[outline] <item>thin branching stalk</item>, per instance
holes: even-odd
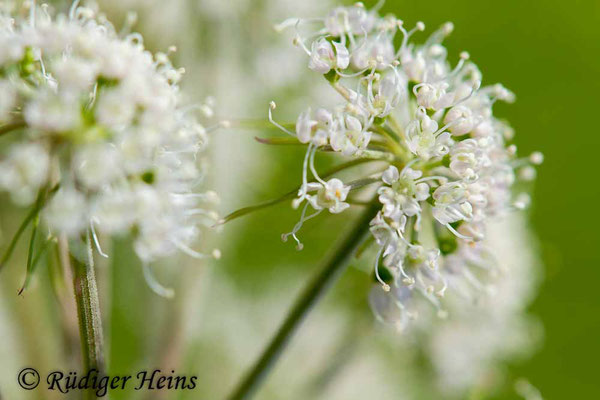
[[[245,378],[228,398],[230,400],[243,400],[250,399],[264,380],[299,327],[312,308],[331,286],[345,269],[354,255],[369,233],[369,223],[375,216],[380,208],[377,204],[371,203],[354,226],[348,232],[345,238],[341,241],[332,255],[310,282],[292,307],[284,321],[271,341]]]

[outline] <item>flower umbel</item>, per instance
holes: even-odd
[[[340,104],[330,109],[312,106],[298,116],[294,133],[273,120],[274,103],[270,103],[269,116],[272,123],[308,147],[303,165],[302,182],[292,206],[297,207],[304,203],[301,219],[290,233],[302,249],[297,234],[303,223],[326,209],[331,213],[339,213],[360,202],[354,200],[359,196],[368,196],[381,204],[381,211],[371,222],[371,231],[378,249],[374,275],[382,287],[373,288],[372,304],[377,316],[402,328],[415,316],[421,298],[432,304],[438,315],[445,316],[442,299],[447,291],[454,290],[466,296],[489,293],[489,278],[494,277],[483,242],[488,222],[527,206],[526,184],[535,176],[534,165],[540,164],[543,158],[539,152],[525,158],[517,158],[512,129],[504,122],[493,115],[492,106],[498,100],[513,102],[515,96],[500,84],[482,86],[482,74],[466,52],[462,52],[453,66],[441,41],[453,31],[452,23],[445,23],[420,44],[412,43],[412,36],[426,28],[422,21],[408,31],[402,21],[391,15],[382,17],[358,3],[353,6],[336,8],[325,18],[288,20],[277,27],[295,29],[294,43],[308,55],[308,68],[322,75],[341,99]],[[315,165],[315,154],[320,151],[332,151],[353,159],[361,159],[378,165],[377,172],[358,173],[349,184],[337,178],[321,179]],[[312,207],[316,212],[306,217],[308,207]],[[394,46],[394,39],[399,35],[400,46]]]
[[[97,234],[133,233],[136,252],[145,263],[178,250],[199,258],[203,255],[191,249],[192,242],[200,233],[200,226],[214,224],[216,217],[209,207],[216,199],[214,192],[197,192],[204,176],[205,167],[199,155],[207,145],[210,128],[204,128],[194,115],[196,107],[206,111],[212,104],[197,107],[183,106],[178,84],[184,70],[173,66],[167,53],[152,54],[144,48],[142,37],[136,33],[121,35],[94,6],[82,7],[75,1],[68,15],[55,15],[47,4],[0,13],[0,128],[7,147],[0,155],[0,189],[9,192],[16,203],[27,206],[37,199],[44,199],[38,211],[54,236],[64,234],[74,239],[89,231],[102,255]]]

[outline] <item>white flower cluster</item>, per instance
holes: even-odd
[[[212,224],[216,218],[209,206],[217,200],[213,192],[198,193],[197,189],[203,179],[205,166],[198,156],[207,144],[209,128],[204,128],[193,114],[196,107],[210,115],[210,104],[182,107],[178,84],[184,70],[173,67],[166,53],[153,54],[144,49],[142,38],[138,33],[116,32],[112,25],[93,6],[81,8],[76,0],[68,15],[52,15],[49,5],[0,13],[0,129],[5,150],[0,154],[0,189],[9,192],[16,203],[26,205],[41,199],[42,216],[53,233],[76,237],[90,229],[98,245],[96,230],[109,235],[132,232],[135,238],[135,250],[143,261],[150,261],[179,249],[193,256],[203,256],[190,248],[202,225]]]
[[[395,322],[401,326],[416,313],[413,303],[419,297],[427,299],[444,315],[440,301],[449,286],[461,291],[467,286],[483,289],[482,277],[471,271],[479,265],[484,251],[479,243],[485,235],[486,222],[509,211],[524,208],[529,200],[526,194],[514,195],[524,183],[536,176],[532,165],[541,164],[543,156],[538,152],[524,159],[517,159],[512,129],[492,114],[492,105],[498,100],[512,102],[515,96],[500,84],[481,87],[482,74],[464,51],[454,66],[449,62],[442,40],[453,30],[453,24],[447,23],[433,33],[420,45],[408,41],[417,32],[426,29],[422,21],[407,32],[401,20],[391,16],[382,17],[358,3],[353,6],[336,8],[323,19],[289,19],[277,27],[295,29],[294,43],[309,55],[308,68],[322,74],[344,101],[332,109],[309,109],[298,116],[294,133],[272,120],[273,102],[268,115],[274,124],[309,147],[304,162],[302,186],[293,205],[297,207],[306,200],[301,220],[290,234],[301,245],[296,235],[303,222],[325,209],[338,214],[351,205],[350,192],[365,185],[345,184],[337,178],[326,181],[319,177],[314,164],[315,151],[330,151],[383,164],[378,177],[377,198],[383,208],[371,223],[371,231],[380,250],[374,273],[381,284],[373,304],[378,315],[384,315],[389,304],[402,310],[403,320]],[[301,34],[301,28],[311,24],[322,25],[313,32]],[[317,211],[307,217],[306,210],[309,205]],[[317,182],[309,182],[309,169]],[[387,272],[388,277],[380,277],[380,269]],[[379,266],[379,258],[383,258],[383,268]]]

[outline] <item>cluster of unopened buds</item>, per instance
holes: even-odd
[[[141,36],[125,27],[119,32],[93,7],[82,7],[75,1],[68,14],[53,15],[51,7],[28,2],[20,8],[0,13],[0,131],[6,150],[0,156],[0,190],[8,191],[16,204],[33,206],[33,220],[44,222],[53,237],[79,238],[89,233],[102,255],[98,237],[102,235],[133,234],[135,250],[145,263],[179,250],[195,257],[206,256],[191,248],[203,225],[212,225],[217,218],[211,207],[218,199],[214,192],[198,192],[204,178],[205,162],[199,155],[207,145],[209,132],[220,125],[204,128],[197,119],[198,111],[203,118],[211,118],[212,99],[201,105],[183,106],[178,83],[184,71],[173,66],[167,53],[153,54],[145,50]]]
[[[470,297],[475,293],[488,291],[487,278],[495,274],[484,243],[487,222],[528,205],[529,199],[524,186],[536,176],[534,167],[543,161],[543,154],[536,152],[525,158],[517,158],[512,129],[503,121],[493,116],[492,107],[497,100],[512,102],[515,96],[500,84],[481,86],[482,74],[464,51],[455,65],[451,65],[441,41],[453,31],[452,23],[443,24],[421,44],[410,43],[411,36],[426,29],[422,21],[409,31],[395,16],[379,17],[376,9],[368,10],[359,2],[353,6],[336,8],[324,18],[307,20],[289,19],[275,28],[295,30],[294,43],[309,56],[308,68],[324,76],[343,101],[333,109],[309,108],[298,116],[294,132],[273,120],[274,102],[270,104],[269,119],[276,126],[308,147],[303,163],[302,182],[293,206],[302,208],[301,219],[290,233],[283,235],[284,240],[291,236],[302,246],[297,234],[303,223],[326,209],[333,213],[341,213],[352,205],[358,191],[377,184],[375,199],[382,208],[372,221],[370,230],[379,249],[374,272],[379,284],[371,294],[371,303],[378,317],[402,327],[417,314],[419,298],[428,300],[440,316],[446,314],[440,300],[453,287],[459,295]],[[326,180],[320,177],[315,166],[316,151],[337,152],[352,159],[347,166],[356,166],[356,160],[375,163],[379,168],[346,184],[337,178]],[[302,34],[309,26],[317,26],[313,32]],[[307,215],[308,207],[316,211]],[[462,290],[469,285],[474,291]]]

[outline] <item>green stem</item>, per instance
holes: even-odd
[[[369,231],[369,224],[380,208],[376,203],[371,203],[368,209],[364,212],[359,220],[340,243],[330,259],[325,263],[322,270],[311,280],[294,305],[270,343],[244,379],[228,398],[230,400],[243,400],[250,399],[273,367],[290,340],[312,308],[345,269],[367,235]]]
[[[239,209],[229,214],[219,221],[216,225],[221,225],[255,211],[275,205],[287,200],[290,200],[297,196],[298,191],[301,187],[297,187],[279,198]],[[374,161],[366,158],[357,158],[334,167],[323,174],[321,174],[321,178],[325,179],[339,172],[363,163]]]
[[[84,373],[94,370],[101,376],[104,372],[104,361],[102,328],[100,310],[94,267],[92,249],[89,234],[85,236],[85,262],[81,262],[80,259],[71,253],[70,259],[73,272],[74,291],[77,308],[83,361]],[[89,399],[96,399],[93,389],[86,393]]]
[[[16,121],[0,126],[0,136],[25,127],[26,125],[24,121]]]

